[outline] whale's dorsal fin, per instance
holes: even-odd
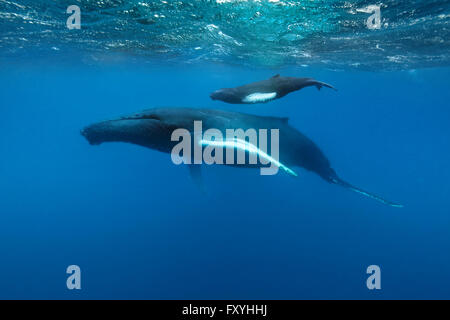
[[[271,78],[271,79],[275,79],[280,77],[280,74],[277,74],[272,77]]]

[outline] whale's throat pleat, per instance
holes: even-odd
[[[253,93],[249,95],[246,96],[242,101],[242,102],[247,103],[255,103],[266,102],[272,100],[276,98],[277,94],[276,92],[272,92],[270,93]]]

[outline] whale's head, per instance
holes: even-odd
[[[223,89],[217,90],[210,94],[210,98],[213,100],[217,100],[222,101],[229,103],[241,103],[241,99],[237,96],[235,90],[230,88],[225,88]]]
[[[110,120],[95,123],[84,128],[81,133],[91,145],[99,145],[108,142],[125,142],[159,150],[165,152],[171,149],[171,135],[173,131],[177,126],[173,124],[164,112],[157,109],[153,109],[125,116]]]

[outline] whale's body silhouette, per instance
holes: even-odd
[[[306,87],[313,86],[317,87],[319,90],[323,87],[327,87],[336,90],[333,86],[317,80],[309,78],[282,77],[279,75],[275,75],[269,79],[252,83],[234,88],[226,88],[215,91],[210,95],[211,99],[233,104],[247,104],[266,103],[283,97],[292,92],[300,90]]]
[[[225,138],[227,129],[241,129],[245,131],[249,129],[268,129],[279,129],[279,161],[289,167],[301,167],[317,174],[325,180],[330,183],[339,185],[391,206],[401,207],[401,205],[388,201],[354,186],[339,178],[329,161],[316,144],[296,129],[289,125],[287,118],[264,117],[241,113],[207,109],[181,108],[155,108],[115,119],[101,122],[88,126],[80,132],[93,146],[107,142],[123,142],[135,144],[163,152],[170,153],[177,142],[170,139],[175,129],[186,129],[194,135],[194,121],[202,121],[202,130],[215,129],[220,130]],[[247,163],[242,167],[260,167],[261,164],[252,165]]]

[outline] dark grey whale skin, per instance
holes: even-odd
[[[252,83],[234,88],[226,88],[215,91],[210,96],[212,100],[218,100],[232,104],[247,104],[264,103],[281,98],[292,92],[297,91],[310,86],[316,86],[319,90],[323,87],[327,87],[336,90],[333,86],[310,78],[282,77],[279,75],[275,75],[269,79]],[[275,98],[266,101],[252,102],[246,102],[245,98],[250,95],[256,93],[275,93],[277,94]]]
[[[202,121],[202,132],[212,128],[220,130],[225,138],[227,129],[241,129],[246,130],[252,128],[256,130],[263,129],[268,129],[270,138],[270,129],[279,129],[279,161],[289,167],[301,167],[317,174],[327,182],[345,187],[388,205],[396,207],[401,206],[357,188],[339,178],[329,161],[316,144],[296,129],[289,125],[287,118],[265,117],[241,113],[207,109],[183,108],[155,108],[115,119],[99,122],[86,127],[81,132],[91,145],[98,145],[108,142],[122,142],[134,144],[167,153],[171,153],[172,149],[178,142],[171,141],[172,132],[177,129],[183,128],[189,131],[194,137],[194,121]],[[261,166],[247,164],[235,166],[250,168],[257,168]],[[268,145],[272,144],[269,139]]]

